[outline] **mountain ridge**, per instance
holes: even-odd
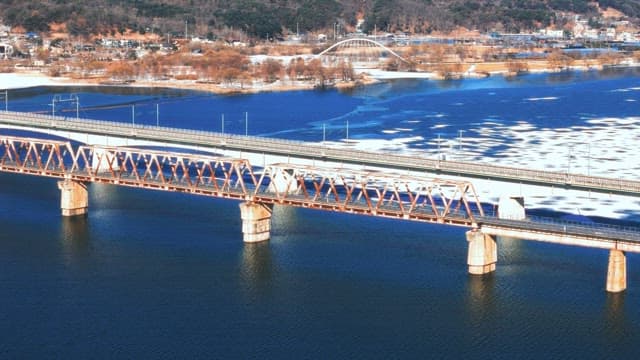
[[[201,36],[213,36],[224,31],[239,31],[255,38],[267,38],[295,32],[352,32],[360,24],[359,30],[369,33],[376,31],[418,33],[447,32],[459,27],[487,32],[493,31],[516,32],[533,30],[552,26],[560,29],[579,15],[594,25],[599,25],[603,18],[604,10],[610,9],[609,13],[636,24],[640,23],[640,0],[602,0],[597,2],[585,0],[404,0],[216,0],[212,1],[202,0],[95,0],[89,4],[82,1],[44,0],[8,0],[0,3],[1,20],[7,25],[22,28],[26,31],[49,32],[53,24],[63,24],[67,32],[76,36],[123,33],[128,30],[143,33],[171,34],[197,34]]]

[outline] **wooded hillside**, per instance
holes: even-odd
[[[204,36],[212,36],[222,30],[241,30],[248,35],[261,38],[276,36],[289,32],[323,31],[331,34],[336,28],[343,32],[354,31],[358,17],[366,19],[363,30],[370,33],[374,29],[393,32],[428,33],[435,31],[447,31],[458,26],[485,31],[495,30],[513,32],[529,30],[552,24],[561,25],[568,18],[559,16],[560,12],[580,14],[598,21],[598,3],[601,8],[611,7],[621,12],[635,22],[640,16],[640,0],[603,0],[596,2],[585,0],[345,0],[341,1],[333,0],[106,0],[82,1],[52,0],[5,0],[0,3],[0,15],[4,23],[11,26],[21,26],[27,31],[49,31],[51,24],[60,23],[66,24],[67,31],[75,35],[113,34],[130,29],[141,33],[152,32],[159,34],[184,34],[186,28],[189,33]]]

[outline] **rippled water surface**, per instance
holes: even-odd
[[[608,253],[604,251],[498,238],[499,259],[496,273],[484,278],[467,275],[465,229],[275,206],[271,241],[261,244],[243,245],[238,202],[93,184],[89,185],[90,211],[86,218],[62,219],[59,213],[59,195],[55,180],[0,173],[0,355],[5,358],[406,358],[629,358],[640,353],[640,256],[628,254],[628,291],[613,296],[604,291]],[[342,93],[332,91],[280,93],[240,96],[218,96],[174,90],[40,88],[10,92],[10,109],[21,111],[49,111],[53,94],[78,93],[83,117],[220,131],[225,113],[225,131],[321,142],[324,128],[328,142],[344,140],[348,121],[349,137],[368,147],[386,147],[394,151],[422,150],[432,155],[438,151],[437,137],[442,139],[440,150],[452,157],[526,159],[511,154],[523,151],[532,137],[550,152],[562,145],[561,134],[574,137],[577,128],[600,139],[626,133],[619,147],[632,147],[637,125],[640,78],[633,69],[605,74],[589,73],[534,75],[509,80],[498,78],[454,82],[398,81]],[[57,114],[76,116],[73,104],[59,103]],[[603,167],[615,167],[615,160]]]

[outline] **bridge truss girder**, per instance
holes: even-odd
[[[363,171],[346,168],[326,168],[289,164],[273,164],[261,169],[254,168],[247,159],[236,159],[200,154],[181,153],[146,149],[102,146],[74,146],[69,142],[4,136],[0,136],[0,171],[30,174],[60,178],[83,182],[95,182],[161,190],[182,192],[270,204],[282,204],[309,208],[430,222],[445,223],[464,226],[477,226],[476,217],[484,215],[477,194],[471,182],[421,177],[376,171]],[[285,185],[274,186],[275,181],[285,181]]]

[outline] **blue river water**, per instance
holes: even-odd
[[[56,180],[0,173],[0,358],[395,358],[631,358],[640,354],[640,256],[628,253],[628,290],[619,295],[604,292],[608,251],[499,238],[497,272],[483,278],[467,275],[465,229],[275,206],[269,243],[243,245],[238,203],[234,201],[90,184],[90,212],[86,218],[61,219]],[[122,88],[36,88],[10,91],[9,110],[51,112],[52,97],[59,93],[55,114],[76,117],[75,103],[62,101],[71,93],[78,94],[81,117],[218,131],[222,131],[222,113],[226,132],[313,141],[345,139],[348,125],[351,140],[410,138],[408,148],[433,150],[435,137],[452,138],[488,120],[505,124],[529,123],[544,129],[588,126],[591,119],[637,117],[640,71],[618,70],[440,82],[416,80],[393,81],[347,92],[317,91],[221,96],[181,90]],[[484,156],[496,155],[509,139],[485,151]]]

